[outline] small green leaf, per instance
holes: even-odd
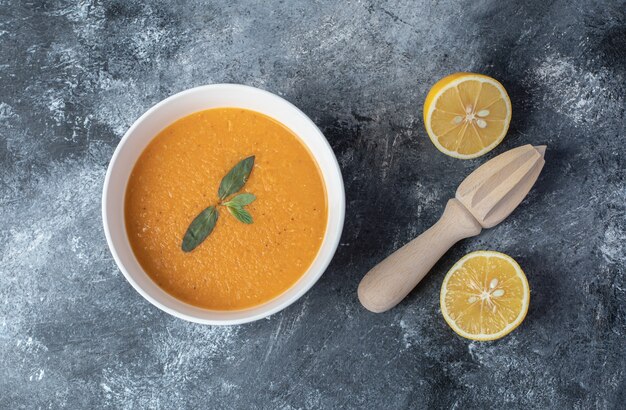
[[[257,197],[253,194],[249,193],[245,193],[234,196],[231,200],[224,203],[223,204],[223,205],[228,206],[235,206],[242,207],[251,204],[256,198]]]
[[[239,191],[245,184],[252,170],[254,164],[255,156],[251,156],[242,160],[233,167],[224,177],[221,182],[218,191],[219,199],[223,200],[229,196]]]
[[[237,219],[241,222],[245,223],[246,224],[252,224],[253,222],[253,218],[251,214],[246,210],[243,208],[239,206],[233,205],[229,205],[231,206],[227,206],[228,211]]]
[[[185,252],[190,252],[203,242],[210,234],[215,227],[218,217],[218,213],[215,206],[210,206],[201,212],[190,224],[184,236],[182,243],[182,250]]]

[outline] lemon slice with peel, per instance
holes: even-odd
[[[495,251],[478,251],[468,254],[458,261],[447,274],[442,285],[440,297],[441,310],[445,320],[456,333],[463,337],[474,340],[494,340],[503,337],[519,326],[527,314],[530,297],[530,292],[528,282],[522,270],[515,260],[509,256]]]
[[[470,73],[456,73],[439,80],[430,90],[424,103],[424,122],[428,135],[436,147],[444,153],[450,156],[462,159],[469,159],[478,157],[488,152],[497,146],[507,133],[511,117],[511,103],[505,88],[496,80],[485,75]]]

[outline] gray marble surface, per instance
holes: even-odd
[[[265,409],[372,408],[623,408],[626,397],[626,217],[625,159],[626,5],[623,1],[551,0],[516,1],[341,1],[329,0],[189,2],[124,1],[0,1],[0,408],[260,408]],[[268,319],[237,327],[211,327],[182,322],[154,308],[130,287],[116,267],[105,243],[100,213],[101,188],[108,161],[125,130],[147,108],[171,94],[197,85],[222,82],[244,83],[275,92],[297,105],[321,127],[340,161],[347,189],[347,221],[335,260],[317,285],[297,303]],[[488,158],[523,143],[548,144],[546,166],[535,188],[518,210],[502,224],[454,247],[399,307],[377,316],[360,307],[355,291],[362,274],[386,255],[433,224],[463,177]],[[486,344],[459,339],[442,320],[437,300],[443,275],[465,252],[488,248],[511,254],[526,271],[532,290],[530,312],[521,327],[504,339]],[[427,91],[438,78],[456,71],[482,72],[500,79],[511,95],[514,115],[505,142],[485,157],[467,162],[440,155],[425,134],[420,111]]]

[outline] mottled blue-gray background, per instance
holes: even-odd
[[[547,0],[336,1],[330,0],[188,2],[123,0],[115,1],[42,1],[0,0],[0,408],[261,408],[265,409],[372,408],[623,408],[626,396],[626,216],[625,159],[626,5],[623,1]],[[321,127],[339,158],[347,189],[347,218],[343,238],[333,263],[317,285],[296,304],[266,320],[231,328],[200,326],[172,318],[144,301],[122,277],[108,251],[101,225],[100,196],[107,163],[126,128],[145,110],[167,96],[193,86],[220,82],[242,83],[272,91],[295,103]],[[360,277],[384,256],[434,223],[463,177],[488,158],[525,143],[549,145],[543,174],[522,207],[501,225],[454,247],[399,307],[377,316],[360,307],[355,294]],[[514,256],[527,273],[532,289],[530,312],[520,328],[504,339],[488,344],[458,338],[443,321],[437,301],[444,272],[464,253],[479,249],[495,249]],[[441,155],[426,137],[420,112],[427,90],[443,75],[462,70],[484,73],[499,78],[511,95],[514,115],[505,142],[483,158],[464,162]]]

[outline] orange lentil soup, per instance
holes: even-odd
[[[125,221],[131,246],[141,266],[160,287],[180,300],[200,307],[217,310],[235,310],[251,307],[269,301],[287,290],[305,273],[315,258],[322,243],[327,223],[327,204],[325,188],[320,171],[312,155],[296,135],[280,123],[260,113],[239,108],[221,108],[197,112],[173,123],[157,135],[140,156],[130,176],[125,198]],[[192,252],[186,253],[181,250],[182,239],[191,221],[205,208],[218,203],[218,188],[222,179],[235,164],[251,155],[255,156],[255,164],[248,180],[238,193],[253,193],[258,199],[246,207],[254,219],[253,224],[244,224],[231,215],[224,206],[218,206],[218,220],[212,233]]]

